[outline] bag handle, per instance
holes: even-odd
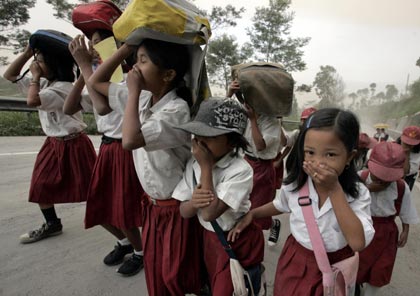
[[[309,196],[309,186],[307,181],[303,187],[299,191],[299,195],[298,202],[302,210],[305,222],[309,235],[318,267],[323,274],[331,274],[333,273],[320,232],[317,224],[316,223],[312,207],[312,202]],[[326,281],[326,277],[323,276],[323,281]],[[325,286],[331,286],[325,283],[324,283]]]

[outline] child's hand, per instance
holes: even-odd
[[[310,176],[314,182],[319,185],[328,192],[334,191],[337,187],[339,185],[338,176],[337,172],[332,168],[324,164],[320,164],[316,165],[313,161],[304,161],[303,166],[304,171]]]
[[[247,114],[248,117],[251,121],[256,120],[258,119],[258,115],[257,114],[251,106],[246,103],[244,104]]]
[[[403,230],[400,235],[398,243],[398,247],[401,248],[405,246],[407,242],[408,238],[408,231],[405,231]]]
[[[39,80],[43,73],[41,68],[36,60],[35,60],[31,63],[30,68],[30,69],[32,76],[32,78],[35,80]]]
[[[27,59],[30,59],[33,55],[34,52],[33,51],[30,47],[29,44],[28,45],[27,44],[23,53]]]
[[[89,66],[92,62],[92,55],[90,51],[87,47],[85,41],[84,36],[80,35],[78,35],[70,42],[68,47],[70,52],[78,65],[80,66],[84,64],[89,64]]]
[[[227,97],[232,97],[232,95],[236,93],[236,92],[240,90],[239,82],[236,80],[234,80],[234,82],[233,80],[229,86],[227,94]]]
[[[251,212],[248,212],[235,226],[234,228],[230,230],[227,237],[227,241],[234,242],[239,236],[242,231],[252,223],[253,217]]]
[[[193,208],[198,210],[199,209],[204,208],[210,205],[211,201],[215,200],[214,199],[214,195],[213,192],[209,190],[201,189],[201,184],[198,184],[194,191],[193,191],[191,203]]]
[[[214,158],[212,153],[204,143],[194,138],[192,141],[192,153],[195,158],[199,164],[201,168],[205,167],[210,168],[212,168],[214,164]]]
[[[137,67],[135,64],[132,68],[133,69],[128,72],[126,83],[127,83],[127,87],[129,91],[137,94],[140,95],[141,90],[144,89],[144,77],[143,77],[141,72]]]

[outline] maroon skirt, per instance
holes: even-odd
[[[153,296],[157,296],[184,295],[189,293],[198,294],[202,285],[202,248],[201,244],[202,240],[202,228],[196,217],[185,219],[181,217],[179,209],[179,204],[164,206],[153,205],[145,193],[146,198],[142,200],[143,220],[142,236],[144,255],[144,266],[148,295]]]
[[[143,190],[138,179],[135,169],[131,151],[123,149],[121,142],[114,141],[108,144],[101,144],[98,157],[94,167],[93,174],[90,183],[86,208],[85,223],[85,228],[89,228],[97,225],[108,224],[120,229],[129,229],[142,226],[141,199],[143,195]]]
[[[275,197],[276,185],[276,175],[272,160],[266,160],[256,159],[245,156],[245,158],[252,167],[253,169],[253,188],[250,197],[251,205],[251,209],[253,209],[261,206],[272,201]],[[264,230],[270,229],[272,222],[271,216],[265,218],[255,219],[254,221]]]
[[[229,296],[233,295],[233,287],[229,263],[230,259],[223,247],[215,232],[204,230],[204,244],[203,248],[204,252],[204,258],[208,274],[212,292],[212,295]],[[260,227],[253,223],[242,232],[238,240],[230,244],[238,260],[244,268],[255,266],[261,263],[264,258],[264,238]]]
[[[313,251],[306,248],[299,244],[291,234],[287,240],[284,246],[281,254],[279,258],[277,268],[274,286],[274,296],[305,296],[309,295],[314,296],[323,296],[322,274],[318,267]],[[352,256],[354,253],[348,245],[346,247],[335,252],[327,253],[330,264],[333,264]]]
[[[29,201],[42,204],[69,203],[74,203],[86,201],[89,183],[96,157],[95,151],[91,141],[83,132],[80,135],[71,139],[67,140],[58,139],[53,137],[47,137],[36,159],[31,181],[29,196]]]
[[[357,283],[365,283],[365,282],[377,287],[381,287],[390,283],[390,282],[398,248],[398,229],[393,216],[391,217],[372,217],[375,233],[373,240],[360,254],[359,270],[358,272]]]

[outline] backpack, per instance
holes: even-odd
[[[73,10],[72,15],[72,21],[74,26],[79,29],[90,39],[95,31],[102,29],[112,31],[112,26],[122,13],[120,9],[111,1],[107,0],[97,0],[97,1],[89,3],[77,5]]]
[[[397,188],[398,196],[396,200],[395,199],[395,204],[396,212],[395,216],[398,216],[400,212],[403,198],[405,191],[405,182],[403,179],[399,179],[398,181],[397,179]],[[363,182],[365,183],[369,174],[369,170],[363,170],[361,173],[360,177]]]
[[[33,49],[38,49],[48,54],[56,55],[61,56],[64,58],[69,58],[73,60],[73,58],[68,48],[69,43],[72,41],[72,37],[69,36],[61,32],[54,30],[38,30],[30,36],[29,42],[29,46]]]
[[[202,100],[207,98],[211,95],[207,77],[205,62],[204,58],[206,53],[208,41],[211,35],[210,25],[208,21],[200,12],[198,8],[186,0],[156,0],[152,1],[144,0],[132,0],[118,19],[113,25],[113,30],[115,38],[130,45],[139,45],[143,39],[149,38],[163,41],[181,44],[188,45],[191,58],[191,67],[184,78],[185,78],[187,85],[192,91],[192,96],[194,104],[193,111],[197,109]],[[206,45],[203,50],[199,45]]]
[[[292,77],[281,64],[259,62],[255,63],[239,64],[231,67],[232,80],[238,79],[241,92],[236,94],[239,100],[244,101],[252,107],[257,113],[271,115],[279,117],[289,115],[292,108],[294,81]],[[240,97],[242,93],[243,98]]]

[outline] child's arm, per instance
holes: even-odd
[[[95,108],[100,115],[104,115],[112,111],[107,100],[109,87],[111,83],[110,80],[114,71],[122,62],[126,58],[133,52],[135,48],[131,46],[124,44],[108,59],[104,61],[96,71],[92,74],[86,84],[91,87],[96,91],[103,96],[101,100],[106,100],[101,102],[97,100]]]
[[[276,209],[272,201],[268,203],[250,211],[237,223],[233,229],[229,231],[227,238],[228,241],[235,242],[235,241],[239,236],[242,231],[252,223],[253,219],[264,218],[274,216],[281,214],[281,212]]]
[[[3,76],[6,80],[8,80],[12,82],[16,80],[18,77],[23,67],[29,59],[33,56],[33,52],[31,48],[27,45],[23,53],[18,56],[9,66],[4,73]]]
[[[401,248],[405,246],[407,242],[408,238],[409,230],[409,224],[403,223],[402,224],[402,231],[401,231],[398,243],[398,247]]]
[[[30,66],[30,70],[32,74],[32,82],[31,82],[28,90],[27,99],[27,105],[32,107],[36,107],[41,105],[41,101],[39,96],[40,88],[40,79],[42,75],[42,70],[39,65],[37,61],[33,61]]]
[[[63,112],[68,115],[72,115],[82,109],[82,107],[80,104],[81,98],[82,100],[82,96],[81,94],[85,84],[83,76],[80,76],[77,80],[72,89],[66,98],[63,107]]]
[[[248,117],[250,120],[252,137],[255,145],[258,151],[262,151],[262,150],[266,149],[266,143],[260,130],[258,126],[257,121],[258,116],[255,112],[252,107],[245,103],[245,107],[247,112]]]
[[[199,209],[205,208],[205,207],[209,206],[210,202],[214,200],[214,196],[212,192],[213,191],[203,189],[201,188],[201,184],[198,184],[196,188],[194,190],[192,197],[192,199],[187,201],[182,202],[180,206],[180,212],[182,217],[185,218],[190,218],[196,215]]]
[[[138,112],[139,108],[139,97],[141,92],[144,79],[141,73],[134,64],[132,69],[127,76],[128,98],[123,119],[122,134],[123,132],[122,142],[124,149],[133,150],[145,146],[145,140],[141,130],[141,125]]]

